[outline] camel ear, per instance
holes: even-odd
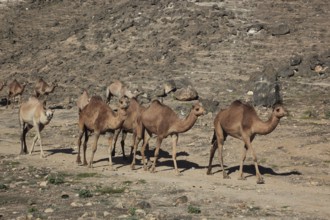
[[[45,99],[42,103],[44,108],[46,108],[47,103]]]

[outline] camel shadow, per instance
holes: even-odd
[[[51,149],[47,150],[47,152],[51,152],[47,155],[49,156],[60,153],[65,154],[71,154],[73,155],[78,153],[73,153],[74,151],[74,149],[70,148],[62,148],[60,149]]]
[[[275,172],[272,168],[266,167],[259,165],[259,170],[262,175],[267,175],[280,176],[300,175],[302,175],[302,173],[298,171],[293,171],[278,173],[280,172]],[[251,174],[250,175],[246,177],[252,176],[256,176],[255,167],[252,163],[251,165],[244,165],[243,168],[243,173],[247,174]],[[239,166],[235,166],[233,167],[225,168],[225,170],[227,170],[228,175],[237,171],[239,171]],[[222,172],[222,169],[213,172],[213,174],[217,173]],[[215,165],[212,167],[216,167],[214,166],[220,167],[219,165]]]

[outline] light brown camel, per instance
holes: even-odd
[[[86,154],[87,145],[88,139],[88,131],[93,132],[95,137],[92,147],[92,153],[90,161],[88,165],[91,167],[93,166],[93,161],[94,155],[97,149],[97,143],[100,135],[106,132],[110,132],[109,139],[108,138],[109,148],[108,152],[109,154],[109,165],[112,170],[112,160],[111,155],[113,134],[115,130],[120,128],[127,116],[126,111],[129,105],[128,100],[125,96],[119,99],[119,106],[118,113],[116,113],[104,102],[100,96],[92,96],[87,106],[83,108],[79,115],[79,129],[78,146],[77,163],[81,163],[80,154],[80,149],[82,136],[85,135],[83,146],[83,165],[87,165]]]
[[[19,119],[21,131],[21,150],[20,154],[26,154],[27,152],[26,139],[26,135],[29,130],[33,127],[35,128],[37,134],[35,136],[30,150],[30,154],[32,154],[36,142],[39,138],[40,148],[40,157],[45,157],[42,146],[41,138],[40,133],[43,129],[51,120],[53,116],[54,111],[49,109],[45,110],[45,102],[40,101],[34,97],[30,97],[29,100],[21,104],[19,111]]]
[[[36,97],[43,96],[48,96],[48,94],[53,92],[54,90],[58,85],[56,82],[54,82],[50,85],[41,78],[39,78],[36,82],[34,90],[35,94]]]
[[[119,129],[115,131],[114,144],[112,154],[113,157],[115,154],[115,149],[118,137],[121,131],[122,133],[121,145],[123,157],[124,161],[126,158],[124,147],[125,145],[125,140],[128,132],[133,134],[133,144],[136,136],[136,132],[135,132],[137,124],[136,122],[137,118],[145,109],[145,107],[139,104],[136,98],[132,98],[131,97],[129,106],[127,110],[127,117],[124,122],[121,129]],[[131,148],[131,157],[132,155],[132,149],[134,148]]]
[[[118,80],[114,80],[106,89],[106,99],[107,103],[110,103],[110,100],[112,96],[115,96],[119,98],[123,96],[130,98],[136,97],[141,94],[137,91],[134,92],[134,93],[127,88],[122,82]]]
[[[216,149],[219,149],[218,154],[220,163],[223,173],[223,178],[230,178],[224,169],[222,153],[224,141],[228,135],[243,140],[244,144],[243,152],[239,172],[239,179],[245,179],[243,176],[243,164],[247,154],[247,150],[251,150],[254,161],[257,179],[257,183],[265,183],[259,171],[256,154],[254,149],[251,144],[256,134],[266,135],[272,132],[276,127],[282,117],[286,115],[286,112],[282,105],[278,104],[274,106],[272,113],[269,119],[265,122],[260,119],[253,107],[240,101],[236,100],[226,109],[220,111],[214,119],[214,133],[212,141],[212,146],[210,152],[210,158],[207,173],[209,175],[211,174],[212,166],[212,162]]]
[[[89,103],[90,99],[89,95],[86,89],[84,89],[82,93],[77,100],[77,105],[79,113],[80,113],[83,108]]]
[[[18,103],[21,103],[21,98],[22,94],[24,91],[26,84],[25,82],[21,84],[15,79],[8,85],[8,92],[7,103],[6,108],[8,108],[8,105],[11,98],[19,97],[18,98]]]
[[[180,174],[177,168],[176,156],[176,152],[178,137],[179,133],[183,133],[191,129],[199,116],[203,115],[205,111],[201,104],[197,102],[193,105],[191,110],[188,116],[184,119],[180,119],[174,111],[169,107],[161,103],[157,100],[154,100],[151,104],[141,115],[137,121],[138,125],[136,130],[137,134],[137,139],[134,144],[133,160],[131,166],[133,170],[135,166],[135,159],[137,147],[141,139],[144,137],[144,142],[141,149],[142,161],[144,170],[147,170],[147,167],[145,159],[145,148],[152,134],[157,135],[157,141],[154,156],[155,157],[151,168],[151,173],[155,172],[155,168],[161,144],[164,138],[168,137],[169,135],[172,136],[173,144],[172,157],[176,174],[178,175]]]

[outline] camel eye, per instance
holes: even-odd
[[[196,111],[199,111],[199,108],[196,108]]]

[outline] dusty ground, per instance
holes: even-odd
[[[179,137],[178,150],[178,166],[183,176],[174,176],[171,154],[171,140],[163,142],[161,157],[154,174],[142,170],[139,162],[136,170],[131,171],[127,161],[122,161],[120,147],[114,160],[117,171],[108,170],[106,137],[101,137],[95,159],[95,167],[91,169],[75,164],[77,133],[77,108],[73,105],[82,88],[87,88],[91,93],[104,95],[105,87],[114,79],[120,78],[134,88],[140,88],[151,98],[164,81],[170,79],[177,81],[188,79],[197,90],[201,99],[220,102],[220,109],[236,99],[247,99],[246,92],[251,89],[248,82],[250,76],[262,70],[263,65],[272,64],[278,70],[289,63],[290,58],[297,53],[307,60],[310,56],[324,54],[329,49],[330,29],[329,17],[330,7],[325,1],[257,1],[156,1],[85,1],[1,1],[0,70],[0,79],[10,82],[14,78],[28,83],[23,100],[31,94],[36,79],[41,76],[48,81],[56,80],[60,85],[48,99],[49,105],[56,108],[54,118],[42,133],[43,143],[47,158],[39,158],[39,146],[32,155],[19,156],[19,140],[18,107],[10,108],[0,107],[0,219],[78,219],[221,219],[329,219],[330,181],[329,175],[330,153],[329,149],[330,129],[329,89],[330,85],[329,72],[319,75],[309,69],[308,74],[280,79],[283,100],[290,114],[282,119],[275,131],[266,136],[258,136],[254,142],[265,184],[257,186],[251,158],[247,159],[245,169],[247,181],[237,181],[238,168],[242,145],[241,141],[229,137],[225,144],[224,161],[231,178],[223,181],[217,159],[213,169],[214,175],[206,176],[212,130],[212,122],[217,110],[211,111],[199,119],[192,129]],[[168,95],[163,101],[178,112],[187,113],[190,103],[177,101]],[[289,25],[290,33],[278,36],[271,35],[272,28],[281,22]],[[263,23],[263,29],[256,34],[247,33],[249,26]],[[264,120],[269,116],[270,110],[258,106],[258,112]],[[0,93],[3,101],[7,93],[6,86]],[[30,133],[27,140],[29,146],[35,132]],[[151,154],[155,142],[154,138],[151,142]],[[131,143],[129,136],[126,144]]]

